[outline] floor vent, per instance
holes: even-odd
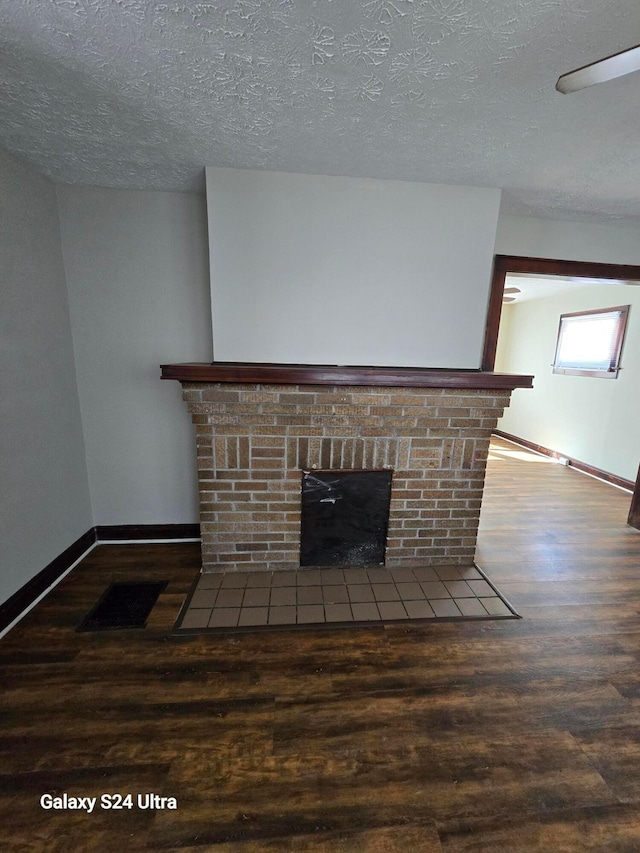
[[[121,629],[144,628],[148,617],[159,596],[167,586],[167,581],[160,582],[145,582],[131,583],[115,582],[111,584],[77,629],[79,632]]]

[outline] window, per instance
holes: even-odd
[[[620,357],[629,309],[629,305],[610,308],[565,314],[561,314],[553,368],[554,373],[607,378],[616,378],[619,370]]]

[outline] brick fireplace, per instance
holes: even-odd
[[[296,570],[300,565],[301,490],[303,471],[321,470],[351,471],[389,469],[392,473],[385,566],[471,565],[474,558],[489,439],[515,387],[532,387],[532,377],[481,372],[419,369],[212,363],[162,366],[162,378],[179,380],[195,427],[199,489],[203,571]]]

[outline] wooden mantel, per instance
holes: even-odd
[[[364,386],[512,390],[516,388],[532,388],[533,376],[527,375],[506,374],[477,370],[454,370],[434,368],[288,364],[229,362],[213,362],[209,363],[188,363],[161,365],[162,378],[184,382],[207,383],[260,383],[267,384]]]

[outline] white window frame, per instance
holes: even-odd
[[[553,373],[559,374],[605,378],[617,378],[620,367],[620,360],[630,305],[602,309],[598,309],[562,314],[559,323],[554,360],[552,365]],[[568,325],[584,319],[595,319],[599,315],[610,315],[617,314],[617,322],[612,343],[610,363],[606,369],[598,369],[587,364],[567,366],[562,360],[562,347],[563,333]]]

